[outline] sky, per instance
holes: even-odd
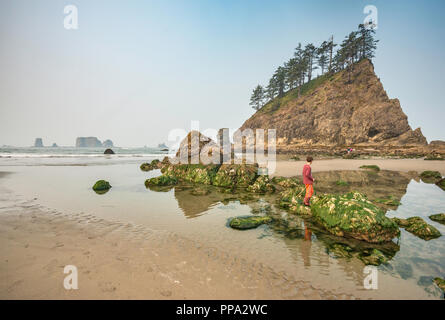
[[[374,61],[375,70],[390,98],[398,98],[412,128],[420,127],[428,140],[445,140],[445,81],[445,28],[442,22],[445,14],[445,0],[416,1],[412,0],[313,0],[309,1],[271,0],[161,0],[157,1],[119,0],[0,0],[0,145],[30,146],[40,136],[46,146],[55,142],[59,145],[73,146],[77,136],[96,136],[101,140],[110,139],[118,146],[134,147],[168,142],[168,133],[176,128],[188,131],[192,121],[199,121],[199,129],[237,128],[255,112],[248,104],[252,90],[258,84],[265,85],[276,68],[291,57],[298,42],[319,44],[333,35],[337,44],[365,19],[364,6],[373,5],[377,8],[378,26],[376,38],[380,40]],[[64,7],[68,5],[75,5],[78,11],[78,29],[64,29]]]

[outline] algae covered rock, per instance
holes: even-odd
[[[441,233],[433,226],[426,223],[422,218],[418,217],[410,217],[412,218],[405,219],[393,218],[393,222],[394,221],[401,227],[405,228],[405,230],[415,235],[424,240],[429,240],[437,238],[441,236]]]
[[[434,221],[442,224],[445,224],[445,213],[442,213],[438,214],[430,215],[429,218]]]
[[[110,189],[111,187],[111,186],[108,181],[104,180],[98,180],[94,185],[92,188],[95,191],[106,191]]]
[[[301,187],[303,186],[301,182],[295,178],[277,177],[273,177],[272,182],[280,187],[284,188],[288,188]]]
[[[445,292],[445,280],[441,278],[437,277],[432,281],[439,287],[439,288]]]
[[[378,266],[381,264],[388,262],[388,258],[379,250],[374,248],[370,250],[366,250],[359,254],[358,258],[366,265],[371,265]]]
[[[262,175],[264,176],[259,176],[252,185],[250,185],[247,189],[247,191],[255,193],[272,193],[275,191],[275,187],[272,184],[268,176],[266,175]]]
[[[311,208],[304,205],[303,201],[305,194],[306,190],[303,186],[299,186],[283,191],[280,195],[278,202],[279,206],[283,208],[287,209],[292,212],[303,215],[311,215]],[[315,197],[311,198],[314,199]]]
[[[230,220],[229,225],[231,228],[240,230],[244,230],[256,228],[261,225],[264,224],[271,222],[272,219],[270,217],[254,216],[250,216],[246,217],[237,217]]]
[[[149,179],[148,178],[145,182],[145,186],[148,188],[150,186],[168,186],[175,185],[179,182],[178,181],[175,177],[171,176],[161,175],[161,176]]]
[[[143,163],[140,167],[141,170],[144,171],[149,171],[162,168],[161,167],[161,163],[160,160],[156,159],[149,163]]]
[[[363,165],[359,168],[363,169],[372,170],[377,172],[381,170],[380,169],[377,165]]]
[[[445,191],[445,178],[440,180],[435,184],[438,186],[443,190]]]
[[[326,195],[319,197],[313,197],[311,206],[313,219],[330,233],[339,236],[348,237],[373,243],[378,243],[390,241],[395,237],[399,236],[400,232],[397,224],[393,221],[385,216],[385,212],[367,199],[366,196],[357,192],[352,192],[342,195]]]
[[[426,183],[435,183],[442,179],[442,176],[440,172],[436,171],[425,171],[420,174],[421,179]]]
[[[111,149],[109,148],[105,150],[104,153],[104,154],[108,155],[112,155],[116,153]]]
[[[210,185],[212,184],[220,166],[218,165],[189,164],[180,164],[176,165],[170,165],[166,167],[162,170],[164,175],[169,176],[175,177],[179,181],[199,184]]]
[[[400,201],[395,198],[395,197],[391,195],[383,198],[379,198],[374,200],[375,202],[389,206],[397,206],[401,205]]]
[[[258,175],[258,165],[240,164],[222,164],[215,176],[213,181],[213,185],[221,187],[242,187],[246,188],[250,185],[254,183]]]

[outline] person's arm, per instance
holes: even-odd
[[[314,180],[311,173],[311,167],[309,167],[308,170],[308,179],[313,182],[314,182]]]

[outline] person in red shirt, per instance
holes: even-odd
[[[314,178],[312,177],[311,170],[311,165],[313,161],[313,157],[309,156],[307,158],[307,163],[304,165],[303,170],[303,184],[304,182],[306,188],[306,192],[304,200],[304,204],[307,206],[310,206],[310,200],[314,192],[313,187]]]

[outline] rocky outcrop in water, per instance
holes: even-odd
[[[76,147],[81,148],[87,147],[88,148],[98,147],[102,147],[102,144],[100,140],[96,137],[78,137],[76,140]]]
[[[104,152],[104,154],[108,155],[112,155],[116,153],[111,149],[108,148],[108,150],[107,148]]]
[[[412,217],[407,219],[393,218],[393,219],[400,227],[405,228],[405,230],[415,235],[424,240],[429,240],[437,238],[441,236],[441,233],[433,226],[426,223],[422,218],[418,217]]]
[[[280,98],[276,98],[258,111],[242,125],[240,129],[277,129],[277,151],[284,152],[297,152],[307,150],[325,150],[332,152],[344,150],[349,146],[359,150],[370,149],[378,153],[412,152],[427,153],[429,149],[427,142],[420,129],[412,130],[398,100],[389,98],[375,72],[372,63],[368,60],[363,60],[354,66],[352,81],[349,82],[347,71],[341,71],[333,75],[328,74],[313,80],[312,88],[299,97],[296,89],[292,90]]]
[[[113,148],[113,146],[114,146],[112,141],[108,139],[106,140],[102,143],[102,147],[109,148]]]
[[[36,138],[35,140],[34,147],[43,147],[43,142],[42,138]]]

